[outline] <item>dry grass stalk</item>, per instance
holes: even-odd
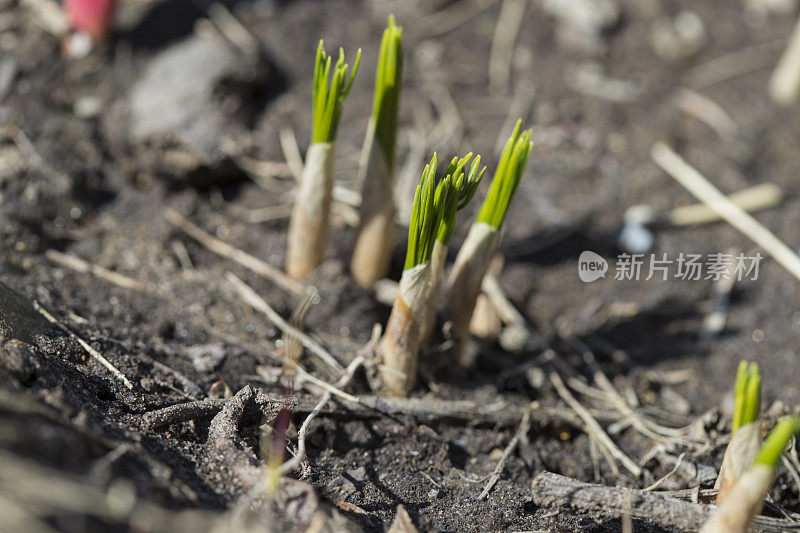
[[[786,49],[780,59],[769,81],[769,93],[771,98],[778,104],[788,106],[795,102],[800,92],[800,19],[799,19],[791,36]]]

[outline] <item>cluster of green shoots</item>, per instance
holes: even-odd
[[[516,123],[514,131],[506,143],[503,151],[493,180],[486,197],[475,221],[486,223],[496,228],[501,226],[525,168],[533,145],[530,130],[521,131],[521,120]]]
[[[477,155],[466,172],[465,168],[474,154],[470,153],[460,159],[454,156],[445,172],[445,176],[453,176],[452,181],[454,192],[446,203],[442,205],[442,216],[437,235],[437,241],[445,245],[449,243],[455,229],[456,213],[470,203],[474,196],[486,170],[486,166],[480,168],[481,157]]]
[[[743,533],[749,530],[751,524],[760,511],[765,497],[773,484],[778,463],[789,442],[800,430],[800,422],[794,417],[786,417],[779,421],[762,444],[762,434],[760,416],[762,378],[758,366],[742,361],[738,368],[734,389],[733,435],[726,451],[715,488],[717,488],[717,510],[701,529],[701,533]]]
[[[430,260],[436,240],[446,245],[450,240],[455,229],[456,213],[472,200],[487,167],[480,168],[481,157],[477,156],[466,171],[466,166],[472,157],[472,152],[461,158],[454,157],[451,161],[440,180],[436,183],[436,174],[438,162],[436,153],[423,170],[413,201],[406,258],[404,266],[406,270]]]
[[[453,157],[438,180],[436,153],[423,171],[413,200],[403,278],[390,322],[395,325],[385,329],[393,335],[382,342],[386,375],[396,380],[396,386],[389,386],[397,394],[407,394],[415,381],[417,353],[432,331],[439,306],[448,245],[455,231],[457,213],[472,201],[486,170],[479,157],[470,153],[462,157]],[[377,63],[372,113],[362,153],[363,188],[360,225],[351,261],[351,271],[356,282],[367,288],[387,274],[392,252],[391,236],[394,232],[393,177],[403,62],[403,32],[390,15],[382,37]],[[322,261],[327,244],[334,177],[335,144],[343,101],[351,90],[361,57],[359,49],[351,70],[341,49],[336,63],[325,51],[320,40],[314,65],[311,140],[289,225],[286,265],[287,274],[300,280],[315,270]],[[530,130],[524,132],[519,120],[504,149],[486,198],[473,225],[491,226],[496,236],[525,169],[532,146]],[[476,256],[465,262],[476,265],[467,272],[462,264],[460,277],[469,282],[466,305],[470,314],[475,305],[474,285],[479,286],[498,240],[491,236],[485,243],[475,242],[466,247]],[[406,276],[407,271],[424,263],[423,267]]]
[[[762,377],[757,363],[749,363],[741,361],[738,368],[734,390],[734,409],[732,423],[732,429],[734,433],[747,425],[759,422],[760,418],[762,391]],[[776,467],[782,453],[791,437],[800,429],[800,423],[794,417],[786,417],[780,421],[771,432],[753,461],[753,464],[761,464]]]
[[[347,74],[349,66],[345,61],[344,50],[340,48],[338,60],[333,66],[333,71],[331,77],[332,57],[326,54],[321,39],[317,49],[314,71],[312,112],[313,119],[311,143],[328,143],[335,140],[339,121],[342,111],[342,102],[349,93],[360,63],[361,49],[358,50],[352,72],[348,80]]]
[[[733,432],[736,432],[739,428],[754,422],[758,420],[760,415],[761,399],[761,376],[758,365],[755,363],[749,364],[745,361],[741,361],[738,368],[734,391],[734,408],[732,424]]]
[[[396,25],[394,16],[390,15],[383,35],[376,72],[375,89],[372,116],[375,121],[375,135],[382,148],[389,169],[393,168],[402,77],[402,57],[403,45],[402,28]]]
[[[410,269],[429,260],[434,246],[434,241],[442,216],[440,209],[442,200],[452,194],[452,181],[448,175],[436,185],[437,156],[435,152],[430,162],[425,166],[415,192],[409,229],[407,251],[404,269]]]

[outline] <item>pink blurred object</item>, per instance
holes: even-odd
[[[64,4],[64,10],[71,26],[74,30],[85,33],[94,39],[100,39],[106,36],[110,31],[113,23],[114,5],[114,0],[65,0]]]

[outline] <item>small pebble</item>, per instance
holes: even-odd
[[[673,19],[669,17],[661,17],[654,22],[650,33],[650,43],[655,53],[664,60],[675,61],[690,57],[698,53],[706,41],[706,31],[702,20],[695,12],[686,10],[681,12]]]
[[[103,103],[101,99],[95,96],[82,96],[73,104],[73,112],[77,118],[84,119],[94,118],[102,113],[103,107]]]

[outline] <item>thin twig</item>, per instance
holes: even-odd
[[[191,272],[194,268],[191,258],[185,246],[182,241],[176,239],[171,242],[172,249],[180,264],[180,265],[184,272]]]
[[[616,389],[600,367],[591,349],[580,339],[573,337],[567,340],[581,353],[583,359],[591,370],[593,379],[598,386],[612,404],[625,418],[631,426],[643,435],[656,441],[666,443],[686,443],[685,430],[665,427],[649,421],[634,410],[620,393]]]
[[[604,446],[634,477],[638,478],[642,474],[642,469],[634,462],[615,444],[588,410],[582,406],[566,387],[561,378],[556,372],[550,372],[549,378],[559,395],[576,413],[584,422],[589,430],[603,447]]]
[[[666,528],[684,531],[696,531],[709,519],[715,508],[714,506],[688,502],[675,497],[677,491],[656,492],[586,483],[548,472],[543,472],[536,477],[532,484],[532,498],[537,506],[556,509],[575,514],[593,516],[621,517],[625,513],[629,513],[631,517]],[[773,533],[788,531],[800,531],[800,522],[791,519],[779,519],[758,515],[751,526],[754,531]]]
[[[352,395],[341,390],[341,389],[314,376],[300,366],[300,365],[296,365],[295,368],[299,378],[309,382],[329,393],[348,402],[358,403],[358,397]]]
[[[426,87],[430,100],[438,114],[439,118],[436,124],[429,133],[428,136],[433,139],[432,143],[438,145],[448,145],[450,142],[454,147],[459,144],[464,134],[464,126],[456,103],[451,92],[443,83],[431,82]]]
[[[500,93],[505,93],[508,88],[509,81],[511,74],[511,64],[515,43],[529,0],[504,0],[497,19],[490,54],[488,69],[489,82],[490,88]]]
[[[303,160],[294,131],[291,127],[284,127],[279,132],[279,141],[287,164],[292,174],[296,181],[300,181],[303,170]]]
[[[294,176],[287,163],[278,161],[261,160],[241,155],[233,156],[236,164],[240,168],[259,186],[268,191],[274,193],[277,187],[277,178],[288,178]]]
[[[491,477],[478,497],[479,500],[486,498],[491,490],[497,482],[502,474],[506,463],[511,454],[516,448],[521,437],[529,432],[530,426],[530,409],[527,409],[524,414],[517,430],[509,443],[504,450],[502,455],[491,475]]]
[[[783,200],[784,196],[783,189],[775,183],[767,182],[733,192],[728,196],[729,200],[747,212],[753,213],[779,205]],[[677,227],[692,226],[711,223],[721,220],[720,215],[703,202],[676,207],[665,216],[663,223],[668,226]]]
[[[164,213],[165,220],[178,227],[211,251],[221,256],[232,260],[251,271],[268,279],[281,288],[294,296],[302,296],[306,290],[303,284],[293,279],[277,268],[247,253],[211,236],[172,209],[167,208]]]
[[[31,11],[32,19],[48,32],[57,37],[62,37],[69,31],[70,25],[64,11],[58,2],[51,0],[24,0],[20,3]]]
[[[531,77],[525,76],[520,79],[515,86],[506,117],[498,133],[494,148],[495,153],[500,154],[507,139],[508,132],[512,130],[516,121],[521,118],[525,118],[530,114],[530,110],[534,102],[534,98],[536,93],[536,87]]]
[[[700,200],[716,211],[725,220],[760,246],[793,276],[800,280],[800,257],[769,230],[748,213],[743,210],[722,193],[694,168],[687,163],[669,147],[658,141],[651,149],[651,157],[659,166]]]
[[[79,343],[89,355],[95,358],[126,386],[128,389],[133,390],[133,385],[124,374],[107,360],[104,356],[85,341],[73,332],[40,305],[38,301],[34,299],[33,304],[34,308],[47,320],[58,327],[63,331],[71,338]]]
[[[410,224],[411,208],[412,204],[409,200],[413,199],[415,188],[419,178],[419,169],[424,166],[424,159],[428,144],[425,130],[415,118],[415,127],[407,130],[409,148],[405,163],[396,180],[395,189],[395,205],[400,223],[406,227]]]
[[[326,390],[323,396],[318,403],[306,418],[298,432],[298,442],[296,452],[292,459],[282,464],[280,468],[280,474],[284,475],[289,473],[300,465],[305,458],[306,442],[306,437],[310,424],[322,410],[327,403],[331,398],[332,394],[330,390]],[[340,389],[348,384],[353,378],[357,370],[362,366],[366,359],[363,355],[359,355],[348,366],[343,376],[335,383],[335,388]]]
[[[291,204],[282,204],[252,209],[245,208],[235,204],[228,205],[232,215],[245,221],[252,224],[275,221],[289,218],[291,214],[292,208]]]
[[[728,140],[735,138],[738,134],[738,128],[727,112],[718,104],[709,98],[696,91],[685,87],[680,87],[677,91],[674,98],[677,106],[682,111],[696,118],[704,123],[714,130],[721,138]]]
[[[462,26],[470,20],[500,0],[461,0],[452,3],[445,8],[425,18],[424,34],[428,37],[432,37],[442,35],[454,29]]]
[[[743,75],[771,66],[774,61],[774,51],[785,45],[785,39],[779,39],[746,47],[723,55],[692,68],[686,72],[684,78],[687,84],[696,89],[702,89],[722,82]]]
[[[46,258],[55,263],[80,273],[89,273],[99,278],[126,289],[143,290],[147,286],[143,282],[112,271],[74,256],[62,253],[53,249],[49,249],[45,253]]]
[[[675,465],[671,471],[644,489],[646,491],[652,491],[658,488],[670,477],[676,473],[682,464],[684,458],[687,453],[683,452],[678,457]]]
[[[19,150],[26,156],[29,164],[43,173],[61,191],[66,191],[72,182],[71,178],[68,175],[54,167],[41,155],[35,145],[23,130],[13,124],[7,127],[10,134]],[[37,3],[48,4],[50,0],[33,0],[33,3]]]
[[[799,18],[789,39],[789,42],[769,80],[769,93],[772,99],[777,103],[783,105],[791,105],[797,98],[800,87],[800,20]]]
[[[515,324],[527,327],[527,321],[508,298],[499,281],[495,275],[491,273],[487,273],[482,282],[482,291],[489,299],[495,307],[504,323],[509,324]]]
[[[215,26],[223,36],[243,52],[253,54],[257,53],[260,46],[260,41],[243,25],[241,21],[222,4],[218,2],[213,2],[208,8],[208,15],[209,19]]]
[[[259,295],[251,288],[232,273],[226,271],[226,278],[236,290],[239,295],[245,302],[256,310],[261,312],[277,327],[287,335],[293,337],[302,343],[302,345],[326,364],[337,372],[343,371],[342,365],[323,347],[303,332],[292,326],[285,320]]]

